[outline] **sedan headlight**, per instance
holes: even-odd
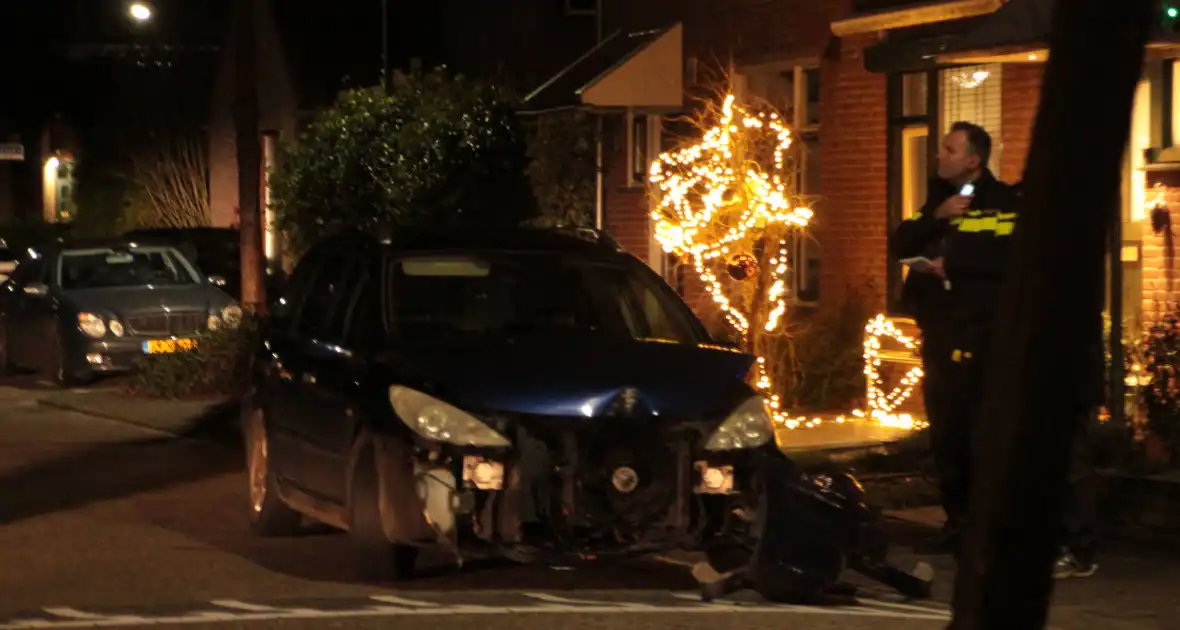
[[[389,391],[389,398],[395,413],[409,428],[422,437],[430,440],[464,446],[505,447],[511,443],[503,436],[471,415],[451,405],[420,392],[401,386],[392,386]]]
[[[101,338],[106,335],[107,329],[105,321],[102,316],[92,313],[83,312],[78,314],[78,325],[81,331],[88,336],[97,339]]]
[[[773,420],[765,400],[760,396],[754,396],[744,402],[722,422],[710,437],[705,446],[706,450],[721,451],[756,448],[765,444],[774,438]]]

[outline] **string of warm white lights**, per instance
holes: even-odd
[[[660,155],[650,166],[649,181],[659,189],[657,206],[652,213],[655,235],[665,251],[691,262],[706,289],[725,319],[742,338],[747,341],[754,314],[745,312],[725,294],[721,280],[712,269],[736,253],[735,248],[774,225],[790,228],[806,227],[814,214],[809,208],[793,204],[784,173],[785,157],[791,145],[791,131],[774,112],[752,113],[737,105],[733,95],[725,96],[716,125],[706,131],[700,142]],[[881,338],[887,335],[912,350],[917,342],[903,335],[883,314],[868,323],[865,339],[865,373],[868,384],[868,411],[854,410],[850,416],[900,428],[915,428],[920,424],[907,414],[895,413],[900,404],[911,396],[922,375],[920,366],[910,370],[897,389],[885,396],[881,386]],[[788,260],[786,242],[780,242],[778,250],[769,260],[771,278],[764,297],[770,309],[761,326],[766,333],[776,332],[785,321]],[[765,357],[758,356],[755,386],[765,392],[777,422],[789,429],[812,427],[824,422],[819,418],[794,417],[780,407],[780,398],[767,370]],[[745,154],[759,142],[768,143],[773,163],[768,170]],[[832,421],[841,423],[851,419],[841,415]]]

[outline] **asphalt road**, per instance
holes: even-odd
[[[562,626],[566,630],[609,626],[677,629],[706,622],[710,628],[943,628],[948,619],[949,574],[941,574],[937,602],[905,603],[863,600],[816,608],[770,605],[743,594],[726,603],[701,604],[684,558],[572,567],[522,567],[508,564],[456,567],[445,557],[429,558],[422,577],[395,590],[361,582],[354,575],[346,537],[313,528],[293,539],[258,539],[249,534],[245,518],[245,483],[241,450],[229,441],[187,440],[103,419],[38,406],[30,392],[0,387],[0,629],[155,625],[282,628],[385,627],[393,616],[403,628],[517,628]],[[1119,553],[1106,560],[1098,577],[1061,586],[1053,622],[1057,627],[1102,630],[1180,628],[1180,563],[1157,555]]]

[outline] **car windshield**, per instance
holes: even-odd
[[[637,340],[657,340],[681,343],[696,343],[696,331],[672,293],[629,267],[583,261],[574,261],[553,255],[526,255],[516,254],[473,257],[418,257],[395,260],[392,282],[391,332],[403,339],[425,339],[456,336],[591,335]]]
[[[62,253],[58,273],[59,284],[65,290],[81,290],[119,287],[192,285],[200,282],[179,253],[173,248],[160,247],[152,248],[141,247],[130,249],[112,249],[108,248],[67,250]]]

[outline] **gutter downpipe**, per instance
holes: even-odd
[[[604,129],[602,114],[597,113],[595,123],[596,166],[595,189],[595,229],[600,231],[604,230],[604,177],[603,173],[604,165],[603,143]],[[596,0],[596,35],[595,42],[596,46],[602,42],[603,22],[602,10],[604,4],[603,0]]]

